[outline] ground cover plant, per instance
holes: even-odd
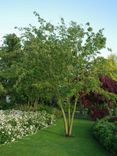
[[[47,111],[38,112],[40,111],[34,112],[27,111],[29,112],[14,110],[5,110],[7,111],[0,110],[0,144],[4,144],[10,142],[14,142],[16,140],[20,139],[25,136],[36,133],[39,130],[43,128],[45,128],[54,123],[54,115],[52,115],[45,112]]]

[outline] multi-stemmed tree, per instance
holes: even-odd
[[[55,26],[51,23],[47,22],[43,19],[35,12],[35,14],[38,18],[39,25],[37,27],[30,25],[30,27],[22,29],[24,32],[22,37],[24,37],[22,41],[23,45],[23,59],[21,64],[15,68],[18,68],[19,75],[18,79],[14,87],[18,93],[26,96],[29,103],[33,103],[39,100],[40,96],[43,97],[50,97],[55,96],[57,100],[58,105],[62,112],[64,121],[65,131],[65,136],[71,136],[72,134],[73,121],[80,92],[88,92],[97,90],[99,92],[101,91],[100,87],[100,82],[98,76],[93,67],[94,63],[94,59],[101,49],[105,47],[106,38],[103,35],[103,30],[100,30],[96,33],[94,33],[92,28],[88,22],[85,26],[79,25],[75,22],[71,21],[69,25],[65,24],[64,19],[61,19],[61,23],[57,26]],[[75,97],[72,99],[71,101],[71,97]]]

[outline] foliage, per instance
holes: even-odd
[[[35,11],[34,13],[38,19],[38,27],[30,25],[30,27],[22,28],[22,38],[24,57],[23,55],[22,63],[18,66],[15,67],[18,69],[18,74],[19,76],[15,85],[14,84],[14,88],[19,96],[25,96],[27,103],[32,103],[30,104],[37,103],[42,99],[46,99],[51,100],[53,96],[56,97],[59,106],[63,114],[64,121],[65,125],[65,132],[67,136],[70,136],[72,132],[73,120],[79,95],[82,90],[88,92],[92,90],[99,90],[99,80],[94,70],[92,70],[94,62],[93,61],[101,49],[105,47],[106,38],[103,35],[103,30],[100,30],[95,34],[89,23],[88,22],[85,26],[79,25],[75,22],[71,21],[69,25],[65,24],[65,22],[62,17],[61,22],[57,27],[41,18]],[[75,97],[74,102],[73,100],[71,104],[71,98],[73,96]],[[72,104],[73,109],[70,108]],[[74,79],[77,78],[77,80]]]
[[[106,95],[102,93],[92,92],[88,94],[81,93],[81,100],[83,104],[84,107],[87,108],[88,108],[90,116],[91,116],[93,120],[99,119],[104,117],[108,115],[116,115],[116,110],[117,104],[116,106],[117,98],[117,81],[113,80],[110,78],[106,76],[102,76],[101,78],[100,76],[101,86],[104,90],[109,92],[108,96],[106,96]]]
[[[112,79],[113,80],[117,81],[117,55],[113,54],[109,55],[107,58],[101,57],[98,56],[95,60],[94,63],[95,63],[95,67],[94,65],[96,71],[99,75],[99,77],[104,76],[106,76]]]
[[[5,93],[5,90],[1,83],[0,84],[0,96]]]
[[[43,104],[36,104],[32,105],[24,104],[19,104],[14,107],[15,110],[28,111],[34,111],[32,112],[39,111],[45,111],[50,114],[52,114],[56,116],[56,118],[58,118],[62,117],[62,113],[61,113],[60,109],[52,106],[50,106]]]
[[[107,108],[103,108],[99,109],[101,108],[97,109],[97,107],[93,109],[90,114],[91,118],[94,120],[100,119],[106,116],[109,116],[109,110]]]
[[[116,81],[117,81],[117,55],[113,54],[111,54],[111,56],[110,54],[106,60],[106,62],[103,68],[104,68],[105,72],[105,75],[110,77],[112,79]]]
[[[113,93],[117,94],[117,81],[113,80],[110,78],[106,76],[102,76],[101,78],[100,76],[100,80],[102,83],[102,87],[106,90]]]
[[[110,109],[112,109],[111,105],[110,108],[107,102],[107,99],[103,96],[95,92],[93,93],[88,94],[84,95],[81,95],[81,100],[82,104],[85,109],[87,108],[88,109],[88,113],[90,117],[94,120],[100,119],[110,114]]]
[[[113,156],[116,155],[117,151],[117,147],[116,149],[117,145],[117,123],[115,122],[112,123],[110,122],[106,119],[101,119],[103,120],[99,120],[95,125],[93,129],[93,133],[95,137],[106,149],[107,150],[111,153],[112,153]]]
[[[47,113],[52,114],[53,114],[57,117],[55,118],[61,118],[62,116],[62,114],[59,108],[54,107],[42,104],[38,106],[38,110],[40,111],[44,111],[44,109]]]
[[[15,89],[14,91],[13,86],[16,82],[17,76],[17,71],[15,67],[17,63],[18,64],[21,61],[22,53],[21,47],[20,38],[15,35],[16,34],[9,34],[5,36],[4,37],[3,44],[1,48],[0,49],[0,81],[5,91],[4,95],[1,96],[1,103],[6,103],[6,96],[9,96],[10,98],[10,102],[11,100],[12,104],[17,96],[16,95]]]
[[[108,119],[109,122],[113,122],[117,121],[117,116],[113,116]]]
[[[6,52],[10,53],[8,52],[14,52],[12,51],[19,50],[21,48],[20,39],[15,35],[17,34],[12,33],[14,34],[9,34],[5,36],[4,37],[3,48]]]
[[[7,110],[8,111],[2,111],[1,109],[0,114],[0,144],[4,144],[10,142],[12,142],[18,139],[20,139],[24,136],[25,136],[36,133],[37,131],[43,128],[47,127],[52,124],[53,124],[54,120],[54,115],[52,115],[45,112],[47,111],[37,112],[28,112],[12,110],[11,111]]]

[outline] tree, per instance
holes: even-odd
[[[101,94],[97,92],[92,92],[89,94],[81,94],[81,99],[82,103],[85,108],[88,108],[89,112],[89,113],[95,121],[97,118],[101,118],[107,115],[116,115],[117,109],[116,110],[117,104],[117,79],[116,81],[117,75],[117,66],[116,55],[110,55],[108,58],[98,57],[94,60],[94,65],[93,67],[96,73],[97,73],[101,83],[100,86],[105,90]],[[114,110],[114,112],[111,111]]]
[[[109,78],[110,76],[113,80],[117,81],[117,55],[113,54],[112,54],[108,56],[107,60],[107,64],[108,70],[110,73]]]
[[[102,82],[102,87],[109,92],[113,93],[114,95],[115,93],[115,98],[111,98],[107,103],[109,104],[107,105],[111,105],[111,109],[112,107],[114,112],[113,113],[116,117],[117,113],[117,81],[116,81],[109,77],[105,76],[101,77],[100,79]],[[115,76],[116,74],[117,73],[112,73],[112,76]]]
[[[73,121],[79,96],[80,96],[80,92],[86,92],[88,93],[92,91],[101,91],[100,87],[100,82],[97,74],[93,68],[94,60],[97,54],[101,49],[105,47],[106,38],[103,35],[103,30],[100,30],[96,33],[94,33],[92,28],[88,22],[84,27],[72,21],[69,26],[66,25],[62,17],[61,22],[57,27],[41,18],[35,11],[34,13],[38,19],[39,24],[38,27],[32,26],[22,29],[24,32],[23,34],[24,38],[22,42],[24,46],[23,45],[23,50],[24,54],[22,63],[19,69],[19,77],[15,86],[16,90],[24,93],[29,99],[33,98],[32,102],[39,97],[39,93],[43,93],[43,96],[47,97],[54,96],[56,97],[58,104],[62,112],[64,121],[65,133],[66,136],[71,136],[72,134]],[[74,100],[71,101],[71,97],[74,97]]]
[[[95,62],[95,66],[94,66],[96,71],[99,75],[99,77],[104,76],[110,77],[112,79],[116,81],[117,81],[117,56],[113,54],[110,55],[106,58],[102,57],[98,57],[94,60]]]
[[[16,34],[12,33],[14,34],[9,34],[3,37],[4,39],[3,45],[3,49],[7,52],[16,51],[14,50],[19,50],[21,47],[20,39],[18,38]]]
[[[15,93],[13,89],[13,86],[15,83],[17,75],[17,71],[15,70],[16,68],[15,69],[16,63],[17,65],[20,60],[22,55],[21,48],[20,38],[17,37],[16,34],[9,34],[3,37],[4,41],[3,39],[3,44],[1,48],[0,49],[0,81],[2,84],[2,85],[6,91],[5,94],[7,95],[3,96],[5,103],[6,101],[6,96],[10,96],[10,97],[12,101],[14,97],[15,99]]]

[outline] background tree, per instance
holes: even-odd
[[[89,94],[81,94],[81,97],[83,105],[86,109],[87,107],[89,111],[89,113],[95,121],[97,118],[101,118],[107,115],[114,115],[116,114],[116,110],[117,104],[116,106],[117,100],[117,83],[116,79],[117,73],[117,68],[116,55],[110,55],[108,58],[98,57],[94,60],[94,65],[93,67],[95,71],[98,75],[101,83],[100,85],[105,91],[110,93],[110,96],[104,96],[106,95],[104,92],[100,94],[101,93],[96,92],[92,92]],[[113,111],[114,109],[114,113]]]
[[[99,77],[104,76],[110,77],[112,79],[117,81],[117,56],[114,54],[109,55],[107,58],[101,57],[97,57],[95,60],[95,69],[96,71],[99,75]]]
[[[107,64],[108,70],[110,73],[110,75],[107,75],[114,80],[116,80],[117,82],[117,55],[113,54],[112,54],[108,56],[107,60]]]
[[[13,100],[15,96],[15,92],[13,90],[13,86],[15,83],[17,75],[16,77],[17,70],[16,72],[15,67],[15,65],[18,64],[18,63],[21,58],[21,48],[20,39],[14,34],[9,34],[5,36],[4,37],[3,44],[0,50],[0,82],[1,82],[3,87],[5,88],[6,92],[4,96],[3,97],[4,104],[6,101],[6,97],[9,96],[9,97],[11,100],[11,101]]]

